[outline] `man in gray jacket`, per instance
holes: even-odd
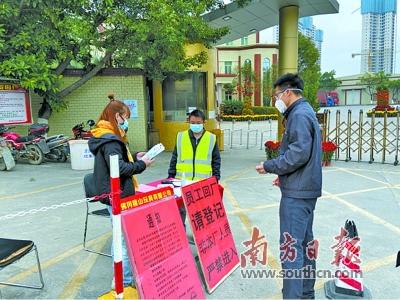
[[[272,173],[279,175],[279,183],[282,194],[279,213],[280,221],[280,244],[282,269],[286,270],[305,269],[311,270],[311,272],[298,272],[301,277],[294,279],[287,278],[283,280],[283,299],[315,299],[314,291],[315,277],[315,246],[312,228],[313,222],[313,214],[317,199],[321,194],[322,180],[321,157],[321,134],[315,113],[309,103],[302,96],[304,82],[297,74],[285,74],[274,83],[276,101],[275,106],[284,116],[285,129],[280,146],[280,154],[276,159],[265,161],[255,167],[259,174]]]

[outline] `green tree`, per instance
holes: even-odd
[[[389,87],[389,77],[382,71],[381,71],[377,73],[369,73],[371,72],[366,73],[361,77],[360,78],[360,82],[361,84],[366,86],[366,91],[370,98],[372,104],[373,100],[375,94],[377,90],[387,90]]]
[[[315,111],[318,111],[319,107],[319,102],[317,98],[317,92],[320,85],[320,66],[318,63],[319,57],[319,53],[313,42],[310,39],[299,32],[298,49],[298,73],[304,81],[304,87],[303,96],[308,100]]]
[[[266,71],[264,72],[263,77],[263,82],[262,86],[263,90],[263,105],[266,106],[270,106],[272,103],[273,89],[273,85],[276,80],[277,80],[278,76],[278,67],[276,64],[272,64],[270,68]]]
[[[235,95],[236,90],[235,85],[231,83],[225,83],[223,86],[223,88],[226,94],[233,96],[234,93]]]
[[[392,97],[394,101],[394,103],[399,103],[400,89],[400,80],[393,80],[389,82],[389,87],[392,94]]]
[[[237,76],[238,77],[233,80],[233,84],[236,85],[237,90],[238,94],[242,95],[244,100],[251,100],[252,97],[254,93],[254,88],[256,84],[258,81],[258,79],[251,67],[251,63],[244,63],[242,67],[237,70]],[[241,82],[240,83],[238,79],[240,73]]]
[[[388,90],[389,88],[389,76],[383,71],[379,71],[381,72],[375,73],[375,75],[377,84],[376,89],[379,90]]]
[[[373,97],[375,93],[377,84],[375,74],[373,73],[368,72],[359,78],[360,79],[360,83],[366,87],[366,92],[370,97],[371,104],[373,101]]]
[[[44,105],[55,107],[65,107],[64,97],[84,84],[105,66],[128,67],[139,67],[144,69],[146,75],[153,79],[162,79],[168,75],[180,73],[192,66],[198,66],[206,62],[207,56],[204,51],[188,58],[185,53],[185,46],[189,43],[201,43],[208,47],[227,32],[227,28],[215,29],[209,26],[202,16],[204,12],[224,5],[222,0],[178,0],[174,1],[162,0],[127,0],[123,1],[113,0],[34,0],[27,1],[15,0],[2,0],[0,4],[0,75],[18,79],[23,87],[30,89],[42,96]],[[61,87],[62,72],[70,66],[78,66],[86,72],[78,81],[69,86]]]
[[[330,91],[332,91],[334,90],[341,85],[342,82],[339,80],[335,79],[336,72],[333,70],[329,72],[324,72],[321,76],[320,81],[320,85],[319,89],[325,92],[325,94]]]

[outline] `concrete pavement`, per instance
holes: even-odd
[[[4,220],[5,215],[64,203],[83,198],[82,178],[88,171],[72,171],[68,163],[48,163],[38,166],[34,166],[20,163],[11,172],[0,172],[0,222],[2,237],[33,240],[37,244],[44,274],[45,287],[42,291],[0,286],[1,296],[6,299],[48,299],[95,298],[109,289],[112,276],[112,262],[110,258],[92,254],[82,250],[85,204],[81,203],[33,213]],[[323,169],[323,195],[317,204],[314,223],[314,234],[320,245],[317,268],[335,270],[331,263],[334,255],[331,247],[346,219],[353,219],[357,225],[361,239],[361,254],[364,282],[375,298],[396,299],[400,294],[400,270],[395,268],[395,255],[400,248],[400,168],[392,165],[358,163],[338,161]],[[224,202],[239,254],[246,250],[242,243],[250,239],[252,227],[257,226],[266,237],[268,245],[268,268],[279,269],[279,257],[278,238],[279,226],[278,213],[280,194],[279,189],[270,184],[276,175],[257,175],[254,166],[265,158],[265,152],[256,148],[248,149],[228,149],[222,153],[222,183],[225,188]],[[206,294],[208,299],[280,298],[281,281],[277,279],[243,279],[240,267],[220,285],[212,295]],[[0,281],[7,280],[33,283],[36,279],[34,257],[30,256],[0,271]],[[89,237],[91,246],[109,252],[111,232],[110,220],[91,218]],[[166,176],[170,153],[163,153],[157,159],[156,164],[139,176],[140,182],[147,182]],[[322,279],[316,282],[317,298],[325,298]]]

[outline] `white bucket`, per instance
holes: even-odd
[[[88,170],[93,169],[94,165],[94,156],[90,151],[88,145],[88,140],[70,140],[69,143],[70,148],[71,168],[74,170]]]

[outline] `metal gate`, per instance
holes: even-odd
[[[399,128],[400,112],[397,112],[396,117],[389,117],[386,110],[382,117],[377,117],[377,114],[373,111],[370,117],[366,117],[365,113],[361,109],[358,114],[353,114],[351,110],[348,110],[347,115],[342,117],[337,109],[335,116],[331,116],[330,110],[324,110],[323,125],[322,123],[324,140],[329,140],[334,142],[338,147],[335,154],[335,159],[348,161],[353,160],[361,161],[389,163],[398,164],[399,146]]]

